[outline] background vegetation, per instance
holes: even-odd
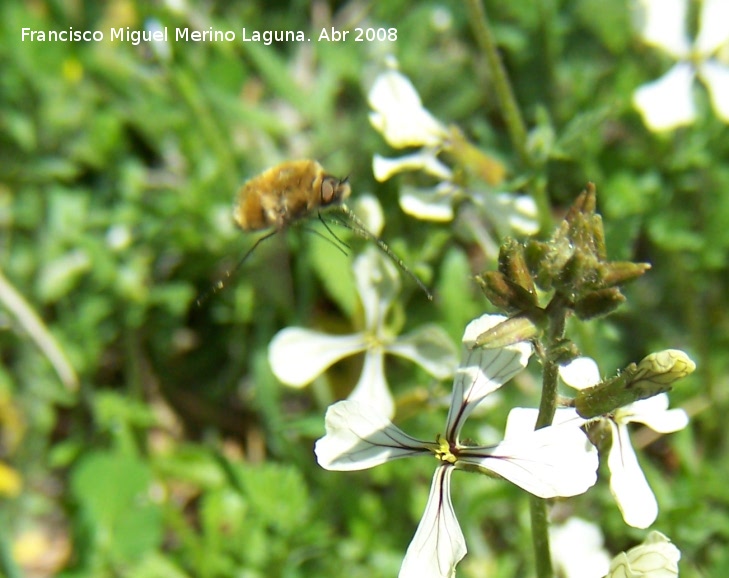
[[[342,362],[310,389],[290,390],[277,383],[267,363],[267,345],[278,330],[293,324],[347,333],[361,314],[348,269],[361,244],[345,257],[319,238],[295,229],[262,245],[227,288],[198,307],[194,301],[229,269],[255,238],[238,233],[231,221],[232,196],[245,179],[282,160],[316,157],[333,174],[350,176],[355,194],[374,193],[386,211],[385,239],[426,278],[439,297],[431,305],[406,279],[400,305],[406,328],[437,321],[458,341],[467,321],[489,308],[470,276],[494,265],[455,223],[425,223],[405,216],[396,203],[401,177],[379,185],[370,171],[373,153],[393,154],[368,121],[367,90],[387,53],[393,53],[435,117],[456,125],[521,179],[487,71],[461,1],[324,2],[112,2],[3,1],[0,14],[0,267],[4,279],[0,317],[0,576],[142,577],[395,576],[426,501],[432,464],[404,462],[360,473],[329,473],[317,467],[312,452],[328,402],[345,396],[357,377],[361,360]],[[611,257],[651,262],[654,269],[628,289],[629,301],[617,315],[582,326],[576,338],[585,353],[596,357],[606,374],[657,349],[683,348],[696,360],[699,369],[672,394],[672,405],[685,407],[692,417],[690,428],[656,441],[644,436],[640,459],[661,506],[656,528],[680,546],[682,576],[726,576],[729,569],[727,386],[727,248],[729,241],[729,130],[713,115],[700,91],[701,119],[692,126],[659,136],[647,130],[630,103],[634,88],[661,75],[671,63],[636,37],[630,2],[490,0],[485,4],[534,142],[550,156],[542,169],[556,218],[588,181],[596,182]],[[526,497],[510,485],[461,474],[454,483],[454,502],[470,548],[458,576],[521,577],[532,573]],[[317,31],[322,28],[397,27],[394,43],[167,43],[21,43],[20,30],[143,28],[153,22],[171,28]],[[430,438],[442,428],[446,409],[434,402],[449,390],[409,364],[390,359],[387,370],[394,392],[415,405],[404,428]],[[596,489],[564,507],[598,521],[614,554],[640,541],[646,533],[625,526],[602,477]],[[512,403],[534,404],[534,384],[525,379],[480,421],[499,430]],[[41,343],[51,334],[73,370],[52,362],[29,329],[29,310],[38,316]],[[30,306],[22,315],[10,305],[14,289]]]

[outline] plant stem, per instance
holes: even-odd
[[[531,165],[527,147],[527,133],[525,124],[495,43],[484,8],[480,0],[468,0],[468,5],[475,36],[487,60],[501,108],[509,133],[512,143],[522,163],[527,167]]]
[[[44,322],[27,301],[0,271],[0,303],[12,314],[53,366],[61,381],[68,391],[75,392],[79,387],[79,379],[67,356]]]
[[[542,394],[540,402],[539,412],[536,424],[535,429],[539,429],[551,425],[556,411],[558,366],[552,361],[546,361],[543,366],[543,379]]]
[[[553,572],[549,540],[549,526],[546,500],[533,495],[530,495],[530,510],[532,533],[532,539],[535,556],[536,572],[537,578],[553,578],[554,574]]]
[[[549,526],[546,500],[532,495],[530,499],[530,509],[532,532],[532,538],[535,557],[536,571],[537,578],[553,578],[553,572],[549,542]],[[558,365],[552,361],[544,361],[542,395],[535,429],[539,429],[551,425],[556,410]]]
[[[560,299],[556,298],[547,308],[550,322],[546,340],[546,350],[540,350],[543,367],[543,384],[539,412],[536,424],[536,430],[552,424],[556,410],[557,400],[558,372],[558,364],[552,359],[551,350],[564,337],[567,312]],[[538,578],[554,578],[549,543],[549,526],[546,500],[531,495],[530,500],[530,510],[532,526],[532,538],[535,556],[536,574]]]
[[[533,171],[536,167],[528,148],[528,139],[526,126],[507,74],[497,48],[484,7],[481,0],[468,0],[468,5],[475,37],[486,58],[494,84],[502,114],[506,124],[512,144],[524,168],[529,171]],[[553,226],[549,201],[546,189],[546,181],[543,176],[537,175],[536,181],[531,182],[528,187],[528,192],[536,203],[540,220],[540,231],[549,231]]]

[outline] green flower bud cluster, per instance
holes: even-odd
[[[625,299],[619,286],[639,277],[650,268],[650,264],[607,260],[602,219],[596,212],[596,192],[591,182],[576,200],[550,241],[529,240],[524,244],[509,238],[501,247],[498,270],[485,272],[475,278],[490,302],[507,313],[511,318],[477,339],[477,345],[484,347],[499,347],[535,337],[546,327],[549,316],[558,310],[560,315],[566,310],[584,320],[607,315],[616,309]]]

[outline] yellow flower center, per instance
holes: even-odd
[[[438,444],[438,448],[434,450],[434,452],[436,459],[453,464],[456,462],[457,458],[451,450],[450,443],[439,435],[436,438],[436,443]]]

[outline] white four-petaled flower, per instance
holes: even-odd
[[[409,79],[395,69],[388,69],[377,77],[368,95],[368,101],[373,111],[369,116],[371,124],[393,148],[423,147],[417,151],[397,158],[386,158],[376,154],[373,159],[373,172],[376,179],[382,182],[403,171],[421,171],[438,179],[442,182],[432,190],[424,191],[409,189],[401,194],[400,203],[405,212],[416,217],[429,220],[448,221],[453,219],[452,201],[460,194],[460,188],[450,183],[454,173],[438,157],[448,138],[449,132],[446,126],[441,123],[423,106],[419,95]]]
[[[388,353],[412,360],[439,380],[452,376],[457,363],[457,353],[452,341],[439,326],[425,325],[403,336],[393,336],[385,325],[387,314],[400,288],[397,268],[373,247],[358,257],[354,264],[354,273],[364,312],[364,330],[348,335],[330,335],[299,327],[287,328],[276,334],[269,347],[269,363],[276,377],[288,386],[301,387],[310,383],[334,363],[350,355],[366,352],[361,376],[349,398],[369,404],[388,417],[394,414],[394,401],[384,373],[384,355]]]
[[[694,79],[698,76],[708,90],[714,110],[723,121],[729,123],[729,67],[714,57],[721,47],[729,42],[729,0],[703,0],[700,18],[700,29],[693,46],[686,32],[688,0],[640,0],[645,16],[641,30],[641,34],[645,41],[662,49],[678,61],[662,78],[639,87],[635,92],[633,100],[649,128],[655,131],[668,130],[694,122],[696,115],[693,92]]]
[[[608,457],[608,467],[610,471],[610,488],[626,523],[637,528],[646,528],[654,522],[658,513],[657,501],[641,469],[630,440],[627,424],[631,422],[642,423],[659,433],[671,433],[684,428],[688,423],[688,416],[683,409],[668,409],[669,402],[667,394],[663,393],[647,399],[638,401],[617,409],[611,415],[604,418],[608,423],[612,433],[612,443]],[[576,389],[583,389],[600,383],[600,374],[596,363],[591,358],[581,357],[560,368],[560,375],[564,383]]]
[[[466,469],[503,477],[538,497],[572,496],[585,492],[596,480],[597,458],[596,451],[580,428],[574,425],[552,426],[535,431],[520,431],[508,436],[499,444],[489,447],[464,445],[459,438],[464,421],[481,401],[525,368],[532,351],[531,344],[521,343],[501,349],[472,349],[479,334],[505,319],[495,315],[485,315],[467,325],[463,339],[464,347],[463,360],[455,375],[451,404],[443,436],[437,436],[435,441],[424,441],[411,437],[395,426],[374,408],[361,402],[347,400],[331,405],[326,416],[326,435],[316,442],[315,451],[319,464],[327,470],[347,471],[367,469],[393,460],[420,455],[433,455],[438,461],[424,514],[408,549],[400,573],[400,578],[453,578],[457,564],[466,554],[465,540],[454,512],[450,494],[450,480],[454,469]]]
[[[389,69],[378,76],[368,95],[369,104],[373,110],[370,114],[370,122],[392,147],[399,149],[411,147],[422,147],[415,151],[397,158],[386,158],[375,154],[373,158],[373,172],[376,179],[382,182],[403,171],[421,171],[438,179],[439,183],[431,187],[403,187],[400,194],[400,205],[404,212],[419,219],[444,222],[453,220],[455,215],[453,205],[463,198],[470,198],[495,224],[508,223],[512,229],[525,234],[535,234],[538,230],[536,205],[531,197],[516,195],[504,192],[496,193],[487,190],[465,189],[454,182],[452,169],[439,159],[440,152],[449,148],[457,133],[439,121],[423,106],[419,95],[408,78],[396,70]]]

